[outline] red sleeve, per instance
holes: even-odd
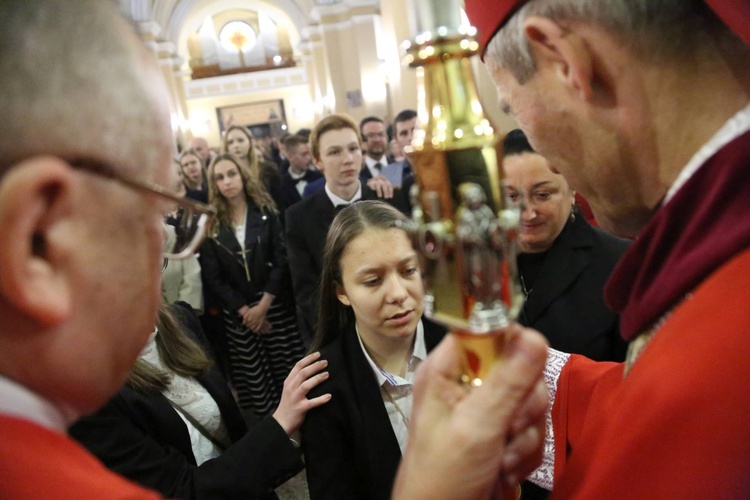
[[[553,413],[556,453],[554,494],[559,498],[750,498],[750,437],[748,384],[750,376],[750,250],[706,280],[667,317],[626,376],[622,377],[621,366],[608,367],[574,356],[561,372]]]
[[[570,451],[575,448],[584,432],[587,413],[592,399],[597,400],[596,394],[605,394],[609,392],[613,385],[618,385],[622,378],[622,364],[607,362],[595,362],[583,356],[572,354],[563,369],[559,379],[552,414],[554,430],[555,458],[554,476],[556,482],[564,470]]]

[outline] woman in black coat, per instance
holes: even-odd
[[[627,345],[620,335],[619,316],[606,306],[603,292],[604,286],[616,264],[629,245],[629,241],[608,234],[598,228],[592,227],[577,211],[575,205],[575,193],[561,175],[552,171],[546,159],[535,152],[520,129],[508,133],[504,141],[503,171],[505,184],[509,198],[522,206],[518,244],[520,252],[517,259],[519,275],[526,298],[518,319],[520,323],[540,331],[548,340],[552,348],[565,352],[580,354],[599,361],[624,361]],[[522,499],[527,500],[546,498],[549,492],[527,481],[522,486]]]
[[[520,323],[538,330],[546,336],[552,348],[565,352],[581,354],[598,361],[624,361],[626,345],[619,332],[619,317],[604,304],[603,288],[613,269],[629,245],[629,241],[608,234],[590,225],[575,209],[575,193],[564,178],[550,169],[546,159],[534,152],[522,131],[514,130],[505,137],[503,166],[507,191],[510,199],[522,205],[521,224],[518,239],[520,253],[517,260],[521,283],[527,299],[519,316]]]
[[[187,332],[200,336],[198,331],[191,331],[167,309],[162,307],[154,334],[139,358],[127,383],[103,408],[76,423],[70,430],[71,435],[85,446],[109,468],[170,498],[276,498],[273,490],[302,469],[300,452],[288,436],[299,427],[307,409],[324,403],[328,398],[306,400],[304,382],[317,383],[326,377],[325,372],[314,374],[325,367],[316,353],[301,360],[290,373],[281,403],[272,416],[263,419],[248,431],[239,410],[225,381],[198,344]],[[192,328],[199,328],[198,320],[193,317]]]
[[[328,361],[329,379],[310,392],[310,397],[329,392],[332,401],[309,412],[302,430],[302,439],[311,499],[389,499],[401,456],[406,444],[412,400],[412,384],[415,370],[431,349],[437,345],[445,333],[444,329],[423,319],[423,290],[417,255],[407,234],[398,224],[407,220],[398,210],[380,201],[361,201],[344,208],[334,220],[327,238],[321,282],[320,314],[314,348],[321,347],[322,357]]]
[[[201,249],[201,262],[204,288],[222,304],[229,354],[231,381],[237,391],[240,407],[250,409],[260,416],[268,414],[278,404],[284,379],[294,363],[304,355],[304,348],[298,331],[290,286],[290,280],[282,228],[273,200],[251,177],[248,171],[234,156],[225,154],[215,158],[209,169],[209,189],[211,204],[217,208],[217,219]]]

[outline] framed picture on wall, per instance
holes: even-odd
[[[285,128],[286,120],[283,100],[273,100],[256,102],[227,106],[217,108],[217,114],[220,131],[223,134],[226,129],[233,125],[239,125],[244,126],[251,130],[255,137],[264,137],[272,135],[276,135],[275,131]]]

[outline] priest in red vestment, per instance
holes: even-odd
[[[173,186],[170,156],[173,147],[166,88],[159,65],[129,24],[120,17],[115,3],[96,0],[57,2],[45,0],[5,0],[0,3],[0,117],[0,318],[0,499],[80,499],[159,498],[157,494],[132,483],[105,468],[102,463],[66,434],[74,419],[101,406],[120,388],[153,329],[160,293],[160,272],[164,258],[177,256],[162,254],[164,238],[163,216],[174,202],[205,213],[208,208],[188,204],[163,186]],[[197,236],[182,249],[187,255],[201,237]]]
[[[553,498],[750,498],[750,393],[744,387],[750,377],[750,75],[750,4],[740,0],[664,0],[660,1],[592,0],[466,0],[467,15],[479,29],[482,56],[498,90],[500,105],[516,118],[536,150],[588,200],[602,228],[636,238],[608,282],[604,293],[609,306],[621,315],[621,332],[631,346],[624,364],[596,363],[576,355],[551,352],[544,374],[552,401],[543,466],[531,476],[552,490]],[[421,409],[434,406],[448,383],[449,364],[431,363],[418,390],[424,394],[396,488],[396,498],[416,494],[466,498],[466,481],[486,481],[484,489],[473,483],[471,492],[493,493],[492,479],[470,475],[484,449],[480,441],[461,455],[430,462],[420,470],[417,459],[459,434],[465,442],[479,432],[474,415],[454,400],[443,414],[426,415]],[[503,460],[495,465],[496,479],[508,479],[508,468],[534,456],[530,450],[512,457],[502,447]],[[506,413],[517,411],[499,404],[495,408],[497,425],[505,425],[509,437],[515,435]],[[509,382],[494,380],[479,389],[501,392]],[[425,474],[441,477],[449,471],[458,480],[424,481]],[[430,436],[429,430],[447,422],[452,431]]]

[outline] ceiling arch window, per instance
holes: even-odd
[[[250,49],[256,44],[257,36],[255,31],[248,23],[241,21],[231,21],[224,25],[219,34],[219,39],[223,48],[229,52],[235,50],[240,53]]]
[[[193,79],[294,66],[293,50],[290,42],[289,27],[278,24],[262,10],[234,9],[214,14],[205,19],[198,30],[188,37],[189,63]]]

